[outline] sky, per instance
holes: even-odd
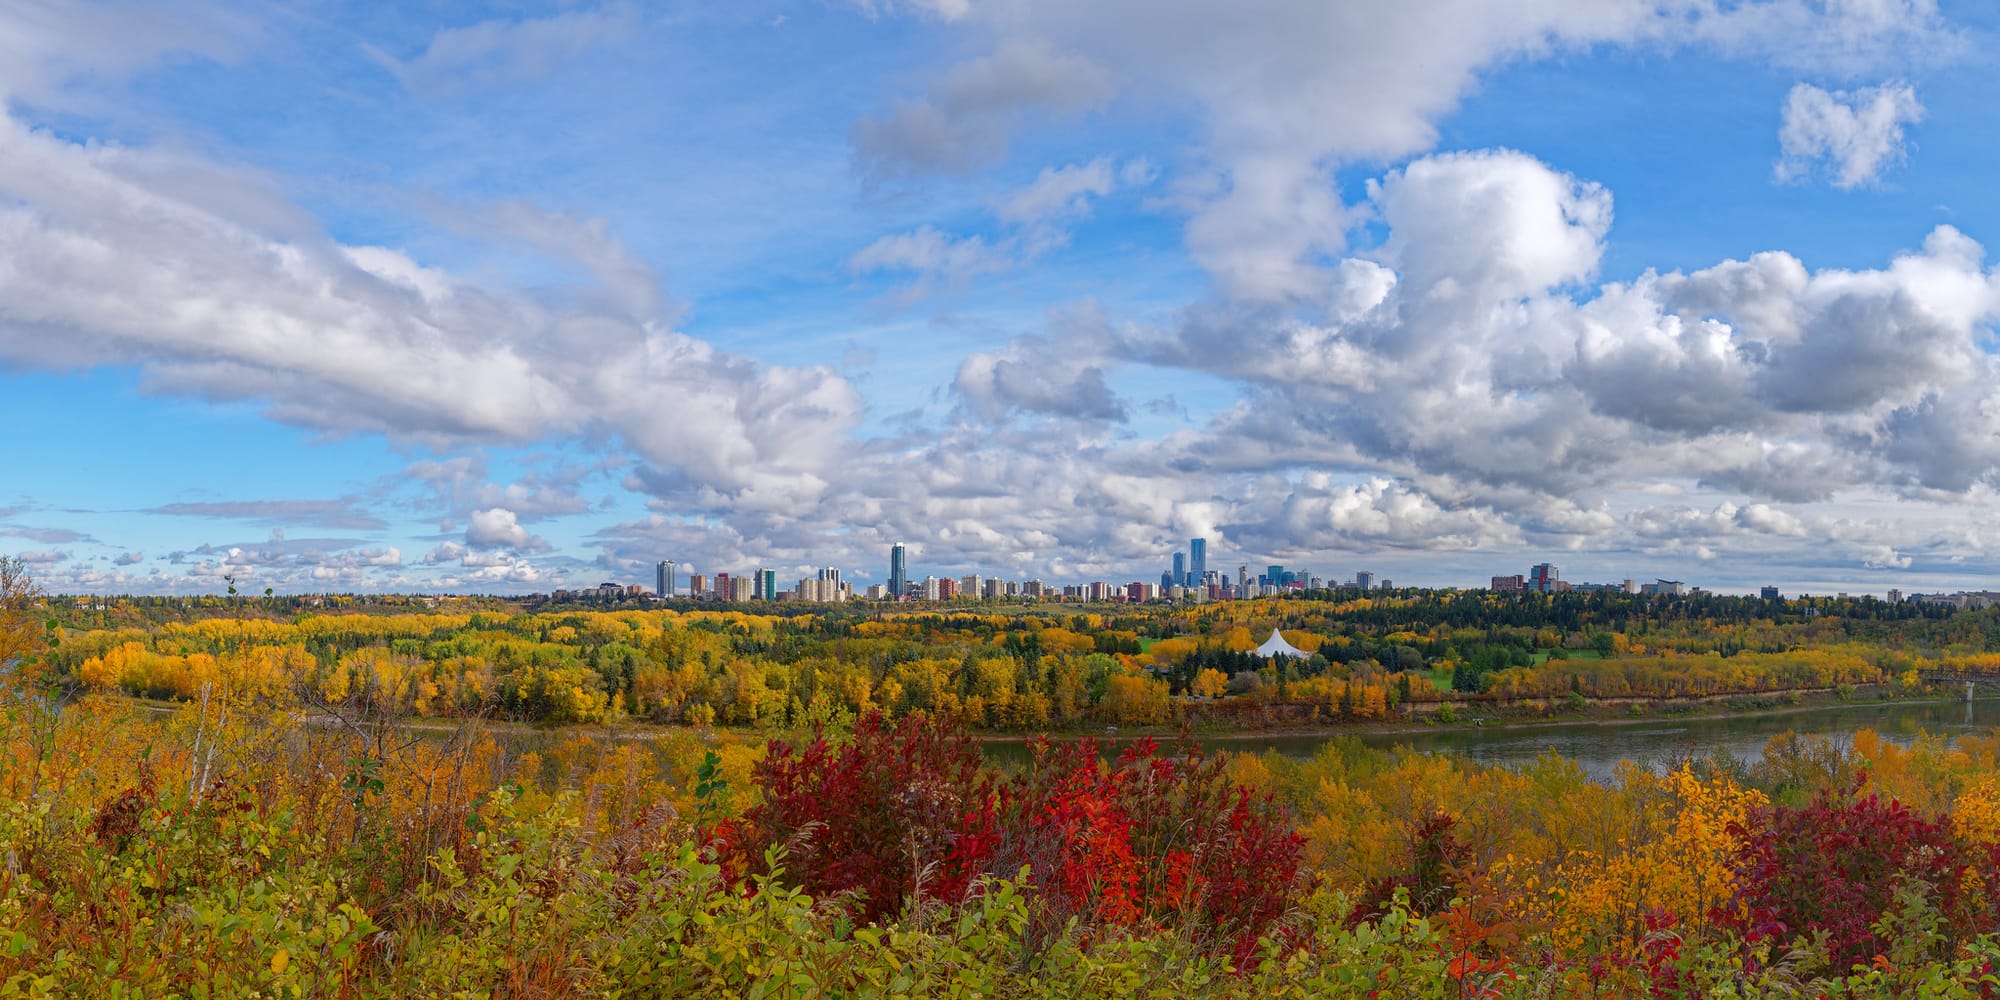
[[[1210,568],[1282,564],[1340,581],[1363,569],[1405,585],[1475,586],[1546,560],[1576,581],[1675,579],[1727,593],[1987,589],[2000,573],[1999,275],[1983,247],[2000,238],[2000,91],[1993,7],[1960,0],[739,0],[723,3],[14,0],[0,7],[0,548],[59,593],[529,592],[651,579],[658,559],[707,575],[769,567],[784,581],[833,565],[860,585],[884,580],[891,543],[907,543],[912,573],[1074,582],[1155,579],[1190,537],[1207,538]]]

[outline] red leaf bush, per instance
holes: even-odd
[[[890,726],[872,713],[857,724],[851,740],[837,745],[821,735],[801,747],[775,741],[753,775],[764,799],[728,831],[732,870],[752,870],[765,847],[789,844],[788,876],[815,896],[850,895],[862,919],[879,920],[899,913],[913,896],[957,903],[985,873],[1012,878],[1025,869],[1037,895],[1044,932],[1076,920],[1089,929],[1175,924],[1197,938],[1245,957],[1288,909],[1299,887],[1303,842],[1282,810],[1227,780],[1223,761],[1189,745],[1168,756],[1154,740],[1141,741],[1106,763],[1094,741],[1036,741],[1024,772],[1003,782],[982,767],[978,751],[964,734],[916,716]]]

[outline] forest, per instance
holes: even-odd
[[[1734,619],[1636,607],[1621,618],[1455,624],[1413,605],[1300,601],[1139,613],[917,609],[880,615],[739,615],[703,610],[512,612],[499,608],[280,615],[225,604],[219,614],[86,628],[10,574],[0,617],[0,996],[109,997],[1113,997],[1994,997],[2000,987],[2000,732],[1919,738],[1907,747],[1863,732],[1845,744],[1781,735],[1754,765],[1720,755],[1624,769],[1601,781],[1555,754],[1516,768],[1331,738],[1312,758],[1214,752],[1193,738],[1143,739],[1112,756],[1085,737],[1038,738],[1021,764],[989,764],[972,727],[1021,724],[1018,703],[1046,697],[1051,718],[1110,719],[1129,678],[1169,705],[1309,696],[1337,709],[1333,684],[1376,684],[1400,698],[1447,696],[1387,679],[1474,674],[1474,697],[1544,673],[1556,691],[1691,684],[1899,683],[1911,671],[1987,669],[1985,618],[1786,613]],[[1274,626],[1315,655],[1283,672],[1242,661],[1242,638]],[[554,726],[529,742],[505,718],[699,720],[705,710],[746,726]],[[1196,692],[1205,670],[1224,676],[1222,693]]]
[[[916,713],[986,731],[1082,731],[1095,726],[1237,727],[1451,718],[1456,708],[1496,706],[1530,714],[1560,712],[1598,701],[1702,699],[1794,693],[1910,695],[1942,677],[2000,671],[2000,625],[1993,612],[1874,601],[1647,598],[1605,594],[1516,597],[1476,592],[1406,592],[1182,605],[726,606],[683,603],[667,609],[584,605],[520,607],[492,599],[364,600],[330,608],[280,598],[48,600],[46,668],[79,689],[185,701],[220,688],[257,697],[297,692],[306,705],[355,704],[377,717],[482,718],[552,724],[614,721],[782,729],[879,712],[892,719]],[[1275,628],[1308,656],[1263,660],[1251,652]]]

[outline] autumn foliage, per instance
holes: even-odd
[[[1174,924],[1245,956],[1291,905],[1300,886],[1302,842],[1283,811],[1227,779],[1222,761],[1191,746],[1169,756],[1152,740],[1140,740],[1107,763],[1091,740],[1037,741],[1024,771],[1004,781],[986,770],[968,737],[919,717],[893,724],[870,714],[839,744],[820,733],[802,746],[774,740],[754,775],[763,800],[717,837],[726,865],[751,868],[770,846],[785,845],[787,869],[809,893],[848,897],[863,920],[896,916],[914,897],[957,904],[985,877],[1024,877],[1040,893],[1043,932],[1051,932],[1075,920],[1102,929]]]

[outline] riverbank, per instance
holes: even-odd
[[[1431,737],[1452,733],[1517,733],[1584,727],[1614,729],[1671,723],[1688,724],[1782,717],[1847,708],[1967,704],[1964,699],[1925,692],[1905,697],[1887,696],[1884,685],[1857,689],[1844,698],[1831,688],[1679,699],[1587,699],[1582,709],[1538,710],[1530,702],[1486,709],[1493,714],[1462,717],[1451,722],[1410,716],[1388,720],[1355,720],[1234,727],[1216,725],[1119,727],[1093,726],[1035,732],[974,731],[970,737],[983,744],[1023,744],[1042,737],[1091,737],[1125,742],[1145,738],[1172,741],[1185,734],[1201,742],[1229,744],[1334,738],[1348,734],[1374,743],[1400,736]],[[486,718],[406,717],[392,721],[397,729],[445,736],[469,728],[500,737],[551,736],[573,732],[620,741],[655,741],[679,736],[759,742],[785,732],[745,727],[706,727],[625,719],[610,722],[551,725]],[[182,703],[129,696],[127,700],[150,713],[178,712]],[[310,723],[339,724],[335,715],[303,712],[300,717]],[[1981,703],[2000,703],[2000,696],[1977,699]],[[1634,715],[1634,706],[1648,709]]]

